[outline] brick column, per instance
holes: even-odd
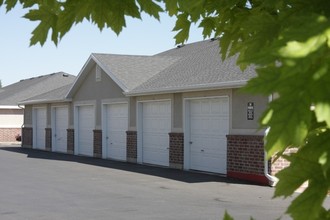
[[[23,127],[22,130],[22,147],[27,148],[32,148],[33,144],[33,129],[30,127]]]
[[[276,157],[272,157],[271,162],[272,162],[269,166],[269,171],[271,174],[271,175],[275,176],[278,172],[287,167],[290,165],[290,162],[282,157],[280,157],[276,159]],[[284,151],[284,155],[289,155],[297,152],[297,148],[289,148]]]
[[[184,135],[183,133],[179,133],[171,132],[173,133],[169,133],[169,159],[170,167],[173,168],[179,169],[183,169],[184,145]]]
[[[0,128],[0,142],[15,142],[17,141],[16,138],[17,135],[21,135],[21,128]]]
[[[127,137],[126,135],[127,141],[127,162],[137,163],[137,132],[135,131],[126,131]]]
[[[93,151],[94,157],[101,158],[102,158],[102,130],[93,130]]]
[[[67,153],[70,154],[74,154],[74,129],[67,129]]]
[[[46,145],[45,147],[46,151],[51,151],[52,149],[52,132],[51,128],[45,128],[45,135]]]
[[[268,185],[268,180],[264,174],[264,145],[263,136],[251,135],[227,135],[227,176],[247,180],[264,185]]]

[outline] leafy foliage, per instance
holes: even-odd
[[[177,18],[176,24],[173,30],[178,32],[175,38],[177,44],[184,43],[188,38],[191,23],[197,23],[203,30],[203,37],[220,37],[220,45],[223,59],[239,52],[238,63],[242,69],[252,64],[256,67],[257,77],[249,81],[244,91],[256,94],[277,96],[269,105],[261,121],[262,126],[270,128],[266,144],[267,155],[283,156],[291,162],[290,166],[278,173],[279,181],[275,193],[275,197],[283,196],[288,198],[302,183],[309,181],[309,187],[293,201],[287,211],[294,219],[330,219],[330,211],[322,207],[330,186],[330,47],[330,0],[316,0],[312,1],[296,0],[193,0],[124,0],[118,1],[98,0],[96,5],[94,0],[0,0],[0,4],[6,7],[7,11],[11,10],[18,2],[30,10],[24,17],[30,20],[40,22],[32,34],[31,45],[39,43],[43,45],[48,37],[48,33],[52,31],[51,40],[56,44],[76,24],[86,19],[96,25],[99,29],[110,28],[118,35],[125,26],[126,17],[141,19],[140,13],[146,13],[158,20],[160,13],[165,12]],[[296,148],[297,152],[290,155],[284,155],[285,150],[289,148]],[[224,219],[232,219],[226,212]]]

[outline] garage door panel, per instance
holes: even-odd
[[[210,154],[208,155],[206,154],[202,156],[198,155],[193,156],[191,159],[193,161],[191,165],[193,170],[194,169],[197,168],[196,170],[198,170],[210,172],[219,173],[219,166],[223,166],[222,165],[221,161],[226,160],[226,156],[224,155],[216,155]]]
[[[147,163],[152,164],[164,166],[169,166],[169,138],[168,134],[171,128],[171,109],[169,101],[162,101],[160,102],[153,102],[143,103],[142,130],[142,159],[143,163]]]
[[[107,104],[106,107],[106,132],[105,130],[106,138],[106,158],[118,160],[126,160],[126,133],[128,126],[128,105],[125,103],[118,103],[116,104]]]
[[[78,109],[78,154],[84,155],[87,156],[93,156],[93,138],[94,134],[93,133],[95,121],[95,117],[94,106],[79,106]]]
[[[68,117],[68,108],[66,107],[56,107],[54,110],[55,114],[54,119],[55,128],[54,129],[54,134],[53,139],[54,137],[54,143],[53,150],[57,152],[61,152],[66,153],[67,151],[67,137]]]
[[[190,169],[220,173],[226,173],[227,159],[227,150],[226,135],[228,134],[229,126],[229,109],[227,97],[222,98],[215,98],[195,100],[190,100],[190,113],[189,117],[190,123]]]

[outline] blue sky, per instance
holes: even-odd
[[[119,54],[142,55],[152,55],[173,48],[175,45],[174,37],[176,33],[171,31],[175,23],[175,19],[171,18],[164,14],[161,18],[161,23],[147,15],[143,15],[143,21],[135,19],[127,19],[126,24],[127,28],[118,36],[110,30],[104,30],[101,32],[94,26],[88,22],[84,22],[74,27],[61,41],[57,47],[51,41],[47,41],[43,47],[39,45],[29,47],[31,33],[38,23],[29,21],[23,18],[25,11],[18,7],[6,14],[5,10],[2,6],[0,9],[0,26],[1,30],[0,39],[1,56],[0,67],[0,79],[3,86],[11,84],[20,80],[36,76],[62,71],[75,75],[77,75],[87,60],[91,53],[104,53]],[[188,43],[203,40],[202,31],[196,27],[192,27]]]

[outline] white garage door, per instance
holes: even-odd
[[[170,101],[161,101],[159,102],[151,102],[143,103],[143,118],[142,122],[143,126],[142,141],[142,150],[143,154],[142,157],[143,163],[147,163],[152,164],[164,166],[169,166],[169,133],[171,129],[171,106]]]
[[[225,174],[227,169],[227,148],[226,135],[228,134],[229,126],[229,106],[227,97],[223,97],[221,98],[215,98],[195,100],[190,100],[190,169]]]
[[[93,132],[95,121],[94,108],[95,107],[87,105],[89,106],[79,106],[77,111],[78,115],[76,118],[77,120],[76,124],[77,126],[77,133],[76,131],[77,137],[76,149],[76,154],[88,156],[93,156]]]
[[[128,128],[128,105],[124,103],[119,104],[109,104],[105,105],[105,119],[102,121],[105,122],[105,143],[104,150],[105,156],[103,157],[107,158],[126,161],[126,132]]]
[[[46,108],[35,108],[34,111],[34,117],[35,115],[33,122],[34,120],[34,139],[33,148],[37,149],[41,149],[45,150],[45,131],[47,120]]]
[[[67,153],[67,138],[68,118],[68,108],[66,107],[55,107],[53,111],[53,133],[52,131],[53,138],[52,136],[53,143],[52,147],[53,151],[58,152]]]

